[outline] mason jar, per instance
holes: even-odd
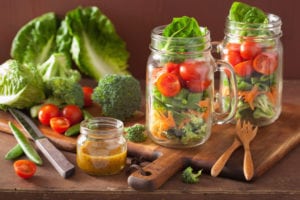
[[[211,53],[210,32],[206,28],[198,27],[206,32],[204,36],[186,38],[176,37],[163,37],[162,33],[165,26],[160,26],[153,29],[151,36],[151,42],[150,47],[151,53],[149,56],[147,64],[146,87],[146,127],[150,137],[154,142],[163,146],[175,148],[185,148],[197,146],[203,144],[209,137],[211,133],[211,128],[213,124],[223,124],[229,122],[234,117],[237,100],[235,76],[231,67],[228,63],[220,60],[214,60]],[[229,92],[226,97],[230,101],[227,112],[218,113],[215,107],[217,99],[226,98],[219,95],[217,98],[214,94],[214,72],[228,70],[230,87]]]
[[[283,47],[280,38],[282,35],[281,27],[282,23],[280,17],[273,14],[267,14],[268,22],[260,24],[252,23],[244,23],[232,21],[227,19],[225,27],[225,36],[219,47],[222,58],[230,63],[233,67],[237,80],[238,97],[239,96],[237,111],[234,122],[238,119],[250,121],[253,125],[264,126],[273,123],[279,116],[281,112],[282,86]],[[223,88],[222,92],[224,96],[228,90],[228,81],[226,73],[222,73],[221,81]],[[223,102],[224,110],[229,102]]]
[[[76,158],[78,167],[82,170],[88,174],[93,175],[110,175],[119,173],[126,165],[127,149],[127,145],[126,140],[123,135],[124,127],[123,122],[119,120],[113,118],[105,117],[96,117],[90,119],[84,120],[80,125],[80,135],[77,141],[77,154]]]

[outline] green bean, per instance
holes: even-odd
[[[19,145],[21,144],[16,144],[14,147],[9,150],[5,156],[5,159],[8,160],[13,160],[23,155],[24,153],[24,152],[21,146]]]
[[[39,165],[42,165],[43,162],[41,158],[38,153],[25,136],[13,123],[9,121],[9,127],[11,128],[12,132],[16,139],[18,143],[21,147],[27,157],[32,161]]]

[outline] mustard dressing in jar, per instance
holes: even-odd
[[[93,175],[111,175],[119,173],[124,168],[126,164],[127,150],[127,145],[126,140],[123,136],[123,132],[124,128],[123,122],[116,119],[105,117],[99,117],[82,121],[80,129],[80,135],[77,142],[77,166],[88,174]]]

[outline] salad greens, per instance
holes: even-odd
[[[12,42],[11,55],[12,58],[18,61],[22,64],[30,64],[33,66],[40,64],[47,60],[54,51],[55,53],[55,45],[56,41],[55,40],[57,29],[59,25],[56,15],[52,12],[46,13],[32,20],[23,26],[17,33]]]
[[[240,2],[234,2],[231,7],[229,13],[229,19],[233,21],[239,22],[250,23],[268,23],[268,20],[266,14],[260,9],[256,7]]]
[[[204,49],[205,46],[204,41],[204,37],[207,33],[207,27],[200,27],[196,19],[191,17],[184,16],[182,17],[177,17],[173,18],[172,22],[165,27],[161,35],[168,39],[161,41],[160,50],[167,52],[175,52],[179,54],[171,58],[167,55],[167,60],[171,61],[172,60],[177,62],[183,60],[185,55],[181,55],[178,53],[189,52],[198,52]],[[184,38],[188,38],[185,41]]]
[[[127,74],[127,63],[129,55],[124,41],[118,35],[112,22],[96,7],[87,7],[85,8],[79,7],[68,12],[63,20],[59,19],[53,12],[46,13],[30,21],[21,28],[16,35],[13,40],[11,51],[11,57],[23,64],[29,64],[35,67],[42,64],[50,58],[53,53],[64,53],[68,66],[72,64],[72,59],[76,64],[81,72],[97,80],[107,74]]]
[[[126,49],[125,43],[116,32],[115,28],[111,21],[96,7],[81,8],[80,7],[67,13],[65,20],[68,27],[69,32],[73,39],[70,51],[76,64],[82,72],[96,79],[97,80],[107,74],[126,74],[127,62],[129,55]]]
[[[30,66],[26,66],[20,63],[15,60],[8,60],[0,66],[0,109],[6,110],[9,107],[19,108],[18,109],[28,108],[34,105],[43,101],[45,97],[44,90],[44,86],[42,78],[38,72],[34,67]]]

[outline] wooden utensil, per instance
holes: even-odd
[[[226,163],[232,154],[236,149],[242,145],[239,139],[238,139],[236,135],[232,144],[218,159],[212,167],[211,170],[211,176],[215,177],[218,176],[224,167]]]
[[[254,170],[252,158],[250,150],[250,143],[254,138],[256,135],[258,128],[259,127],[255,127],[253,130],[253,125],[249,122],[244,121],[242,125],[240,120],[237,121],[236,129],[236,133],[238,137],[243,145],[244,149],[244,154],[243,169],[246,180],[251,180],[254,174]]]

